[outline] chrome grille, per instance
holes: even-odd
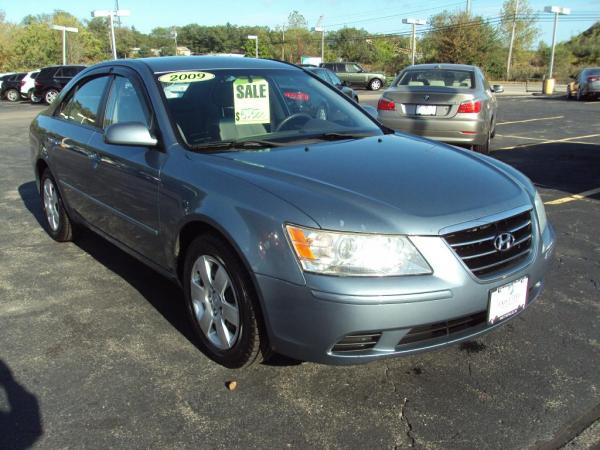
[[[532,249],[532,225],[531,210],[507,218],[479,226],[447,234],[443,237],[471,271],[475,275],[479,277],[493,276],[497,272],[516,266],[528,257]],[[514,242],[511,248],[505,251],[498,251],[494,245],[494,240],[500,233],[511,233],[514,237]]]

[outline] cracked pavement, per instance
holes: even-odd
[[[212,363],[191,342],[179,289],[93,233],[84,233],[75,244],[56,244],[40,228],[41,212],[29,160],[27,126],[40,107],[0,102],[0,390],[0,448],[80,449],[85,448],[359,448],[496,449],[540,447],[549,442],[572,441],[581,433],[581,442],[594,442],[599,427],[588,428],[597,418],[585,416],[600,403],[600,297],[597,290],[600,277],[600,196],[547,207],[548,215],[558,234],[557,260],[541,298],[518,318],[476,341],[432,352],[360,366],[332,367],[280,359],[247,371],[230,371]],[[539,187],[545,202],[600,186],[600,139],[589,139],[584,143],[556,142],[496,151],[492,155],[524,171]],[[495,139],[494,149],[522,144],[514,136],[540,136],[541,140],[599,133],[600,106],[547,99],[500,99],[501,121],[516,121],[530,117],[566,115],[565,121],[507,125],[503,132],[514,137]],[[590,422],[582,430],[564,426],[583,417]],[[238,388],[229,392],[224,383],[236,379]]]

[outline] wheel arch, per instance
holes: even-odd
[[[252,288],[258,303],[258,311],[260,316],[260,320],[263,325],[269,339],[271,339],[271,327],[269,323],[268,316],[265,314],[264,303],[255,275],[247,259],[242,251],[227,231],[217,223],[206,217],[200,216],[194,216],[182,225],[175,240],[174,259],[174,266],[177,280],[183,287],[183,272],[185,264],[185,259],[187,250],[194,239],[199,235],[207,233],[223,239],[233,250],[239,259],[247,273]]]

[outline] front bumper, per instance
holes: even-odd
[[[354,364],[435,349],[486,333],[506,322],[509,318],[489,327],[486,320],[473,327],[464,327],[459,331],[430,339],[398,345],[412,329],[464,317],[481,317],[487,310],[490,290],[525,276],[529,277],[528,306],[537,298],[542,289],[544,276],[551,264],[555,237],[553,228],[549,225],[536,244],[534,255],[525,265],[498,279],[482,280],[474,277],[442,239],[437,237],[412,238],[415,244],[434,269],[434,274],[425,276],[368,278],[335,277],[306,274],[307,285],[301,286],[271,277],[256,275],[265,313],[265,317],[273,350],[282,354],[302,360],[331,364]],[[381,333],[374,347],[358,351],[338,352],[333,347],[349,335],[367,335]]]
[[[443,118],[415,117],[401,116],[395,111],[379,111],[378,120],[384,125],[395,130],[417,135],[425,137],[434,140],[448,143],[468,145],[480,144],[484,144],[487,137],[487,131],[485,121],[478,116],[475,118],[466,117]]]

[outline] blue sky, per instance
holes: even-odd
[[[304,0],[300,2],[287,0],[226,0],[222,1],[190,0],[119,0],[119,8],[131,10],[132,16],[123,19],[123,24],[132,25],[145,33],[158,26],[184,25],[190,23],[197,23],[207,25],[223,24],[227,22],[240,25],[264,25],[272,27],[286,23],[288,14],[295,9],[305,16],[311,26],[315,24],[320,15],[324,15],[324,24],[327,30],[339,29],[345,25],[361,27],[372,33],[409,31],[409,26],[401,23],[402,17],[426,18],[444,9],[457,9],[466,4],[466,0],[432,0],[428,1],[386,0],[367,2],[363,0]],[[8,21],[19,22],[25,15],[49,12],[55,9],[65,10],[82,19],[89,19],[91,9],[109,9],[114,7],[115,0],[55,0],[51,1],[37,0],[1,0],[0,10],[5,10]],[[575,21],[572,17],[558,24],[558,41],[567,39],[590,27],[596,20]],[[596,13],[596,17],[600,17],[600,0],[570,0],[558,5],[570,7],[573,13]],[[472,0],[473,13],[486,17],[497,16],[503,0]],[[541,30],[540,39],[551,42],[552,22],[544,22],[539,24]],[[529,0],[530,5],[537,11],[550,4],[550,0]]]

